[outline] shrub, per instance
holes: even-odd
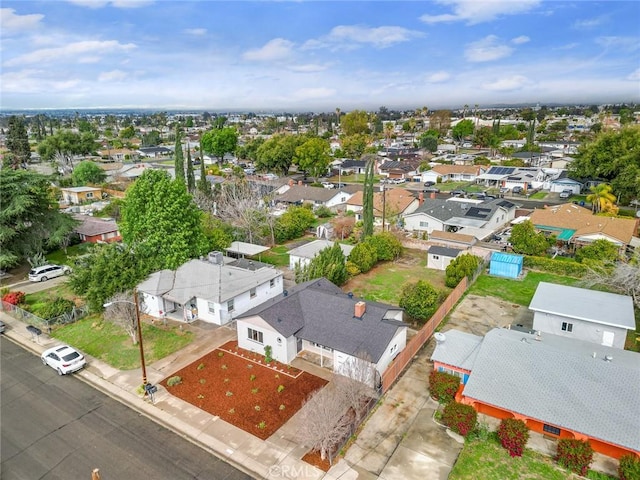
[[[261,407],[259,405],[255,405],[254,408],[254,410],[259,411],[261,410]]]
[[[202,378],[200,380],[199,378],[199,382],[200,384],[204,384],[206,383],[206,379]]]
[[[628,454],[622,456],[619,461],[618,474],[621,480],[640,480],[640,458],[636,455]]]
[[[265,352],[265,361],[266,363],[270,363],[273,361],[272,354],[272,348],[270,345],[266,345],[264,348]]]
[[[375,248],[377,257],[378,261],[385,261],[394,260],[400,256],[403,251],[403,247],[400,241],[390,232],[383,232],[369,237],[365,241]]]
[[[182,378],[179,376],[172,376],[174,377],[170,377],[167,381],[167,386],[171,387],[174,386],[178,385],[182,383]]]
[[[201,363],[197,366],[197,370],[201,370],[205,368],[205,364],[204,363]]]
[[[453,401],[455,394],[460,386],[460,378],[454,375],[434,370],[429,374],[429,389],[431,396],[441,403],[445,404]]]
[[[256,426],[260,429],[265,429],[266,427],[266,422],[264,421],[262,421]]]
[[[47,302],[40,307],[36,312],[32,312],[45,319],[49,319],[57,317],[66,313],[70,311],[75,307],[75,303],[71,300],[66,299],[61,297],[57,297],[51,301]]]
[[[348,260],[355,264],[362,273],[366,273],[373,268],[378,260],[376,250],[372,245],[367,242],[361,242],[354,247],[349,256]]]
[[[284,404],[280,404],[279,409],[281,411],[285,410],[286,406]]]
[[[257,378],[256,375],[253,374],[249,376],[250,380],[250,381],[254,381]]]
[[[594,451],[588,441],[584,441],[575,439],[560,439],[557,446],[556,461],[565,468],[582,476],[586,476],[593,458]]]
[[[259,388],[255,388],[251,389],[252,394],[257,394],[259,392]]]
[[[327,218],[333,216],[333,214],[331,210],[327,207],[323,205],[321,205],[315,209],[315,214],[320,218]]]
[[[277,388],[278,393],[280,393],[285,389],[284,385],[280,384]]]
[[[579,278],[583,277],[588,272],[588,268],[586,265],[571,261],[562,260],[533,256],[524,256],[524,266],[530,269],[542,271],[567,276]]]
[[[447,404],[444,409],[442,419],[443,423],[456,433],[465,436],[475,429],[477,421],[477,413],[472,406],[463,404],[454,401]]]
[[[12,291],[14,292],[9,292],[4,294],[2,297],[2,301],[12,305],[18,305],[23,303],[25,298],[25,294],[23,292],[17,291]]]
[[[509,453],[511,457],[522,456],[525,447],[529,437],[529,431],[525,423],[521,420],[511,418],[507,418],[502,420],[497,432],[501,444]]]
[[[221,365],[221,369],[226,370],[228,369],[228,366],[226,364],[222,364],[224,365]]]
[[[230,408],[228,411],[229,414],[234,414],[235,412],[235,408]]]
[[[226,396],[228,397],[233,396],[233,392],[230,391],[226,391]]]
[[[218,357],[222,357],[224,356],[224,352],[218,352]]]
[[[438,307],[441,301],[442,293],[435,289],[431,284],[424,280],[420,280],[414,283],[409,283],[403,286],[399,302],[399,306],[404,309],[411,318],[422,324],[426,322],[431,317]]]
[[[461,280],[465,277],[471,277],[478,268],[480,264],[480,258],[471,254],[462,254],[457,257],[446,267],[445,274],[445,286],[452,288],[456,287]]]
[[[361,273],[361,272],[358,266],[354,263],[350,261],[346,261],[346,269],[349,276],[352,277],[356,276]]]

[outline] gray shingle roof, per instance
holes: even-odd
[[[433,245],[429,247],[428,252],[430,254],[456,258],[455,257],[464,250],[461,249],[451,248],[441,246]]]
[[[483,337],[452,329],[443,333],[446,339],[441,343],[437,343],[435,350],[431,357],[432,361],[444,363],[452,366],[456,366],[467,370],[471,370],[477,354],[478,349],[482,342]]]
[[[530,310],[559,315],[601,324],[619,327],[635,331],[635,321],[632,297],[627,296],[555,284],[540,282],[529,306]]]
[[[362,299],[351,297],[326,279],[317,279],[297,285],[286,294],[270,300],[252,309],[237,318],[259,316],[286,338],[294,334],[299,338],[352,355],[365,351],[374,363],[378,361],[398,329],[407,326],[402,322],[386,318],[388,312],[401,310],[400,308],[376,302],[366,301],[366,312],[361,319],[354,317],[356,303]]]
[[[478,350],[471,374],[463,392],[465,396],[542,421],[549,424],[574,431],[640,452],[640,354],[569,338],[544,333],[539,342],[534,335],[507,329],[494,329],[486,335]],[[607,355],[612,357],[612,361],[604,361]]]
[[[74,218],[82,222],[82,223],[75,228],[75,232],[82,235],[91,236],[99,235],[118,231],[118,224],[114,221],[109,221],[83,215],[74,215]]]
[[[464,223],[463,220],[473,224],[480,222],[482,225],[487,220],[491,218],[497,209],[501,207],[508,210],[514,207],[512,203],[499,199],[490,200],[477,204],[471,202],[467,203],[458,201],[450,201],[443,199],[437,199],[425,198],[423,204],[418,207],[412,215],[423,213],[444,222],[455,219],[460,223]]]
[[[254,262],[252,268],[257,264],[263,267],[253,270],[247,264],[247,268],[230,265],[216,265],[205,260],[196,259],[183,264],[175,271],[165,270],[151,274],[147,279],[138,285],[139,291],[155,295],[161,295],[179,304],[184,304],[193,297],[221,303],[281,275],[280,271],[270,266],[266,267],[258,262]]]
[[[284,193],[275,197],[275,200],[281,202],[294,203],[302,201],[326,202],[340,194],[339,190],[308,186],[293,185]]]

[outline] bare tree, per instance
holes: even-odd
[[[301,423],[297,432],[300,443],[305,447],[319,452],[322,460],[326,459],[349,433],[350,421],[348,413],[349,406],[344,396],[339,394],[332,382],[324,388],[313,392],[304,403],[301,412]]]
[[[371,398],[375,398],[376,394],[375,387],[377,377],[377,373],[375,368],[368,353],[359,350],[355,355],[341,365],[339,371],[340,375],[336,375],[334,379],[337,394],[343,397],[347,403],[352,409],[355,415],[355,421],[357,425],[360,421],[366,405]]]
[[[612,269],[602,268],[590,268],[588,273],[583,278],[581,283],[586,286],[605,285],[609,288],[612,288],[621,294],[631,296],[634,304],[636,308],[640,308],[640,254],[637,258],[628,263],[618,262]]]
[[[124,292],[115,294],[106,304],[104,315],[105,320],[109,321],[119,326],[124,329],[126,333],[130,336],[134,345],[138,343],[137,327],[138,315],[132,292]]]

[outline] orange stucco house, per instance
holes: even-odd
[[[451,329],[437,336],[437,345],[432,357],[435,369],[461,377],[461,388],[456,396],[459,402],[471,405],[480,413],[497,418],[515,418],[523,420],[529,429],[556,438],[573,438],[589,441],[594,451],[616,458],[629,453],[640,456],[640,354],[570,338],[544,333],[495,328],[482,337]]]

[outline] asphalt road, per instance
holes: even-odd
[[[6,339],[0,338],[0,413],[1,417],[0,452],[0,477],[4,480],[55,480],[90,480],[93,468],[99,468],[102,480],[149,479],[170,479],[235,480],[251,478],[195,445],[96,390],[73,376],[59,377],[53,369],[44,366],[37,357]]]

